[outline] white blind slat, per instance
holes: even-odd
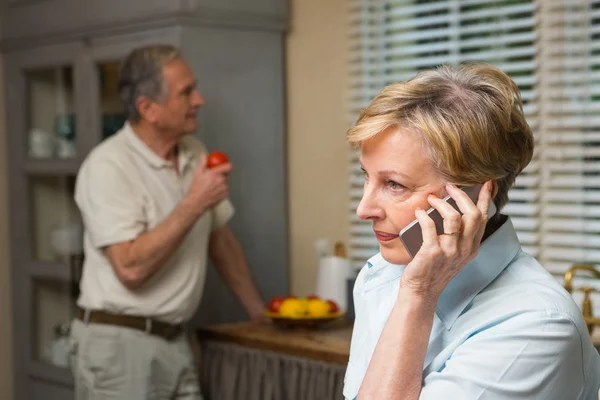
[[[350,45],[352,55],[349,61],[351,73],[350,85],[352,93],[348,108],[353,117],[388,83],[410,80],[420,70],[444,63],[457,64],[470,60],[490,62],[510,75],[521,90],[526,118],[535,133],[536,152],[531,163],[516,180],[509,194],[510,202],[502,212],[510,215],[524,249],[540,260],[549,270],[561,274],[574,262],[600,262],[600,1],[570,0],[528,0],[505,2],[490,0],[435,1],[427,2],[392,0],[381,4],[365,0],[357,0],[351,8],[353,34]],[[357,264],[373,255],[378,249],[370,224],[359,220],[354,213],[362,194],[364,179],[353,154],[350,159],[350,215],[353,253],[353,261]]]

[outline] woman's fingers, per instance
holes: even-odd
[[[476,236],[477,241],[480,241],[484,234],[488,219],[489,215],[488,214],[491,201],[493,201],[491,197],[492,187],[492,181],[487,181],[480,190],[478,199],[477,203],[477,207],[480,212],[480,218],[481,222],[480,227]]]
[[[437,246],[438,242],[436,227],[434,222],[425,211],[418,207],[415,211],[415,216],[421,226],[423,242],[423,246]]]
[[[477,203],[477,206],[481,213],[482,217],[487,221],[488,217],[488,212],[490,203],[492,200],[491,196],[492,186],[492,181],[487,181],[480,190]]]
[[[466,215],[470,213],[477,212],[477,207],[468,195],[461,189],[451,184],[446,185],[446,189],[448,193],[455,201],[461,213]]]
[[[463,214],[462,218],[463,226],[464,236],[472,239],[478,236],[480,231],[482,232],[482,228],[485,229],[485,223],[487,219],[484,220],[480,207],[474,203],[468,195],[462,190],[453,185],[447,185],[448,192],[456,202],[460,210]],[[486,184],[485,183],[480,191],[480,197],[481,195],[481,191],[485,191]],[[489,206],[489,200],[487,204]]]
[[[409,264],[403,276],[404,284],[437,294],[441,293],[449,281],[476,255],[487,220],[487,208],[491,199],[490,192],[490,182],[483,185],[476,205],[465,192],[453,186],[448,186],[448,193],[456,202],[461,211],[457,210],[453,205],[435,196],[429,196],[428,201],[443,218],[443,225],[445,233],[439,237],[434,220],[423,210],[419,208],[415,211],[415,215],[421,227],[423,240],[423,244],[421,250]]]
[[[439,198],[432,195],[428,196],[428,201],[432,207],[433,207],[439,212],[443,219],[444,234],[449,235],[455,234],[460,232],[462,227],[462,221],[461,214],[451,205],[442,199]]]

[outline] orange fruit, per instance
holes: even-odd
[[[330,306],[327,302],[320,299],[312,299],[308,301],[308,314],[312,317],[323,317],[329,315]]]
[[[288,298],[283,301],[280,306],[279,311],[279,315],[290,318],[302,318],[306,316],[308,312],[308,309],[306,300],[294,298]]]

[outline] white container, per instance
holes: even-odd
[[[40,129],[32,129],[29,133],[29,157],[34,158],[49,158],[53,156],[55,144],[55,140],[51,133]]]
[[[348,308],[347,299],[347,280],[351,275],[351,264],[349,259],[336,256],[321,257],[318,267],[315,294],[325,300],[332,300],[337,303],[341,311],[345,312]]]
[[[58,157],[62,159],[73,158],[76,156],[76,147],[74,142],[63,138],[58,138],[56,145],[56,152]]]
[[[83,252],[83,231],[82,226],[78,223],[69,223],[65,224],[60,224],[53,227],[50,233],[50,239],[52,247],[55,253],[61,256],[68,256],[80,254]]]

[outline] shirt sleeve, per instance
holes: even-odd
[[[134,239],[146,230],[147,224],[142,196],[135,193],[134,185],[115,161],[91,159],[81,167],[77,180],[75,190],[75,200],[83,219],[86,231],[94,247],[100,248]]]
[[[424,379],[420,400],[431,400],[443,398],[454,399],[545,399],[553,400],[578,399],[585,382],[581,334],[572,320],[566,315],[552,311],[524,312],[489,328],[479,332],[466,339],[462,345],[458,346],[441,371],[431,373]]]
[[[229,199],[226,199],[222,201],[212,209],[212,225],[211,230],[214,231],[222,227],[227,224],[227,223],[235,213],[235,209]]]

